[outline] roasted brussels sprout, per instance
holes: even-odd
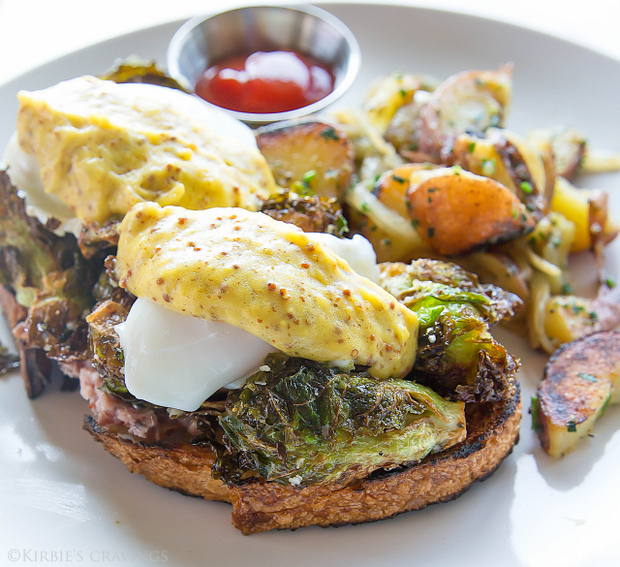
[[[432,260],[417,260],[408,265],[400,263],[382,265],[381,285],[417,314],[419,323],[419,341],[414,370],[415,377],[421,382],[427,384],[442,395],[465,401],[491,401],[500,399],[511,388],[518,364],[500,343],[496,341],[489,332],[489,326],[504,319],[510,319],[522,306],[521,300],[515,295],[489,284],[480,284],[476,276],[450,263]]]
[[[216,475],[229,482],[239,483],[249,476],[258,474],[267,480],[304,486],[322,483],[347,483],[366,476],[378,468],[393,468],[405,463],[418,461],[428,454],[439,451],[460,441],[465,437],[464,404],[445,400],[431,390],[414,382],[392,379],[377,381],[365,372],[347,372],[319,363],[274,354],[268,356],[262,369],[250,378],[220,419],[229,453],[220,456],[215,468]]]

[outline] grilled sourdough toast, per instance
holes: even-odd
[[[130,472],[144,475],[148,480],[166,488],[211,500],[232,502],[232,524],[246,535],[274,529],[293,529],[313,525],[325,527],[379,520],[408,511],[421,509],[429,505],[454,499],[466,491],[476,482],[487,479],[511,452],[518,440],[521,417],[520,389],[515,384],[507,397],[500,402],[466,404],[467,436],[464,441],[442,452],[430,455],[418,463],[387,471],[378,470],[362,480],[347,484],[323,484],[301,487],[257,480],[229,486],[212,477],[212,467],[217,457],[213,450],[205,446],[181,445],[173,447],[158,443],[134,442],[101,428],[92,416],[85,417],[84,428],[113,455],[121,460]]]

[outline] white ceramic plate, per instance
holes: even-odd
[[[500,337],[524,363],[520,373],[525,411],[520,444],[492,478],[475,486],[458,500],[376,523],[332,529],[311,528],[244,537],[231,526],[229,505],[190,498],[153,486],[142,477],[131,474],[80,428],[87,404],[76,394],[66,394],[53,387],[35,401],[29,401],[16,374],[0,380],[0,564],[44,563],[81,564],[155,564],[229,566],[403,565],[554,566],[617,565],[620,498],[616,480],[620,466],[620,410],[611,407],[596,428],[596,437],[584,441],[575,453],[556,463],[544,455],[530,429],[529,404],[546,359],[515,338],[503,332]],[[362,72],[341,105],[358,105],[368,84],[375,77],[398,69],[444,77],[459,70],[495,67],[510,60],[515,64],[513,108],[508,127],[525,134],[530,128],[569,124],[586,131],[592,146],[620,152],[619,62],[573,44],[518,27],[454,13],[394,6],[330,4],[325,6],[345,21],[358,37],[363,53]],[[63,57],[0,87],[0,148],[4,146],[14,128],[17,89],[40,88],[80,74],[102,72],[116,59],[136,54],[163,62],[167,42],[181,22],[174,22],[114,39]],[[581,179],[578,184],[607,188],[611,193],[616,216],[620,219],[620,173]],[[594,280],[593,266],[584,259],[579,264],[579,280],[585,284]],[[610,273],[618,276],[619,246],[611,246],[608,261]]]

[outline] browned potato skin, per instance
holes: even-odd
[[[484,245],[512,239],[529,232],[535,228],[535,221],[518,199],[509,189],[493,180],[455,174],[430,179],[409,190],[407,197],[410,204],[408,214],[417,225],[418,232],[434,250],[443,255],[452,255],[465,253]]]
[[[310,182],[309,187],[315,193],[326,197],[339,199],[343,190],[349,186],[354,168],[354,152],[351,142],[345,133],[332,125],[321,121],[294,122],[289,121],[270,125],[257,130],[256,138],[259,149],[266,158],[278,185],[290,189],[295,182],[302,183],[305,175],[313,170],[316,174]]]
[[[395,211],[405,218],[409,217],[407,202],[407,192],[409,185],[409,178],[412,172],[427,169],[432,166],[430,164],[410,163],[406,163],[384,173],[378,180],[374,187],[373,192],[380,201],[389,208]]]
[[[560,457],[572,450],[579,439],[588,434],[595,419],[613,390],[611,383],[620,373],[620,331],[605,331],[581,337],[562,346],[552,355],[545,368],[543,379],[539,385],[537,394],[538,402],[538,410],[534,424],[544,450],[553,457]],[[579,427],[591,418],[591,423],[586,425],[585,430]]]

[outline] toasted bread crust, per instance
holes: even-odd
[[[323,527],[366,522],[387,518],[408,511],[421,509],[431,504],[452,500],[468,490],[474,482],[483,480],[492,474],[510,452],[518,439],[521,416],[520,396],[515,392],[515,397],[505,404],[487,407],[488,413],[477,407],[472,414],[472,427],[465,441],[443,452],[428,457],[418,464],[371,476],[354,486],[332,486],[324,485],[300,489],[275,483],[262,484],[250,483],[230,489],[233,508],[233,524],[246,535],[273,529],[293,529],[316,524]]]
[[[143,475],[150,481],[161,486],[189,495],[198,496],[209,500],[230,501],[229,490],[225,484],[211,477],[211,468],[216,459],[215,453],[207,447],[184,445],[172,447],[154,444],[136,443],[108,432],[97,424],[92,416],[85,416],[83,428],[87,431],[98,441],[102,443],[107,451],[122,461],[130,472]]]
[[[407,511],[420,509],[432,504],[454,499],[464,492],[475,482],[486,479],[510,453],[518,439],[521,416],[521,403],[518,388],[514,388],[511,396],[502,403],[469,405],[467,415],[468,435],[465,441],[443,452],[430,456],[413,466],[375,473],[355,485],[321,485],[302,488],[274,483],[250,482],[229,488],[220,481],[211,478],[211,467],[215,461],[215,454],[207,448],[190,446],[169,447],[131,442],[108,432],[98,426],[92,417],[86,416],[84,427],[131,471],[145,476],[148,480],[170,489],[212,500],[230,501],[233,506],[232,518],[234,526],[247,535],[273,529],[295,529],[309,525],[331,526],[380,520]]]

